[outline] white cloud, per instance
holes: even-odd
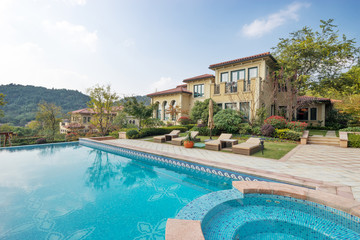
[[[173,88],[176,87],[173,79],[169,77],[161,77],[160,80],[159,80],[155,82],[151,85],[151,90],[154,91],[160,91]]]
[[[286,23],[287,21],[292,20],[298,21],[299,18],[298,13],[299,10],[305,7],[309,7],[311,5],[308,3],[303,3],[295,2],[289,5],[288,5],[286,9],[283,9],[276,13],[269,15],[266,19],[262,18],[256,19],[250,24],[245,24],[242,29],[243,34],[248,37],[260,37],[265,34],[270,32],[274,29]]]
[[[75,71],[63,68],[58,68],[50,66],[46,60],[45,51],[35,43],[27,42],[25,44],[13,45],[6,44],[0,45],[0,65],[2,66],[0,69],[0,79],[3,79],[7,82],[9,82],[26,85],[30,84],[34,85],[43,86],[50,88],[54,87],[58,88],[77,89],[82,90],[88,81],[88,77],[86,75],[75,72]]]
[[[96,31],[92,32],[88,31],[85,27],[81,25],[77,25],[70,23],[66,21],[59,21],[54,24],[49,21],[43,21],[43,25],[46,30],[57,38],[65,42],[71,43],[75,44],[79,46],[85,46],[93,52],[95,52],[97,47],[98,37]]]
[[[67,4],[76,5],[82,5],[82,6],[86,4],[87,2],[87,0],[61,0]]]

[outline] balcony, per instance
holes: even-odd
[[[237,82],[226,82],[225,87],[225,93],[236,93],[237,91]]]

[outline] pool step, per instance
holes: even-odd
[[[314,144],[325,145],[336,146],[340,146],[340,143],[339,138],[335,137],[326,137],[310,136],[308,139],[308,144]]]

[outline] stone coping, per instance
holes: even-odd
[[[105,140],[100,143],[117,147],[121,147],[138,151],[172,158],[195,163],[208,166],[241,173],[258,177],[290,184],[309,188],[316,189],[320,191],[333,193],[333,194],[342,196],[353,200],[354,198],[350,187],[345,185],[339,184],[330,183],[313,179],[295,176],[263,170],[226,163],[221,163],[213,161],[209,159],[204,159],[193,157],[183,156],[183,155],[151,149],[139,147],[138,146],[119,143],[115,143]],[[87,138],[85,140],[89,141],[100,142],[94,138],[91,139]],[[230,153],[223,153],[226,154],[232,154]]]
[[[333,208],[347,213],[360,218],[360,202],[320,191],[301,187],[278,183],[266,182],[253,182],[235,181],[232,186],[246,196],[246,194],[250,194],[255,193],[277,195],[295,198],[313,202]],[[169,219],[168,219],[166,227],[166,240],[192,239],[204,239],[200,220]]]

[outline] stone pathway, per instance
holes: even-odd
[[[294,176],[294,179],[301,178],[307,178],[319,181],[326,182],[336,185],[343,185],[350,186],[355,199],[360,201],[360,149],[335,147],[331,146],[315,145],[299,145],[281,159],[277,160],[254,157],[222,152],[211,151],[203,149],[187,149],[181,146],[176,146],[168,144],[160,144],[147,141],[122,139],[103,141],[109,144],[133,148],[139,150],[146,149],[157,154],[169,155],[185,159],[198,159],[209,164],[219,165],[233,167],[239,167],[239,169],[252,169],[275,175],[280,177],[287,175]],[[333,188],[334,194],[339,194]],[[345,187],[341,187],[345,191]]]
[[[327,137],[335,137],[336,139],[337,135],[336,137],[336,132],[334,131],[327,131],[326,135],[324,136]]]

